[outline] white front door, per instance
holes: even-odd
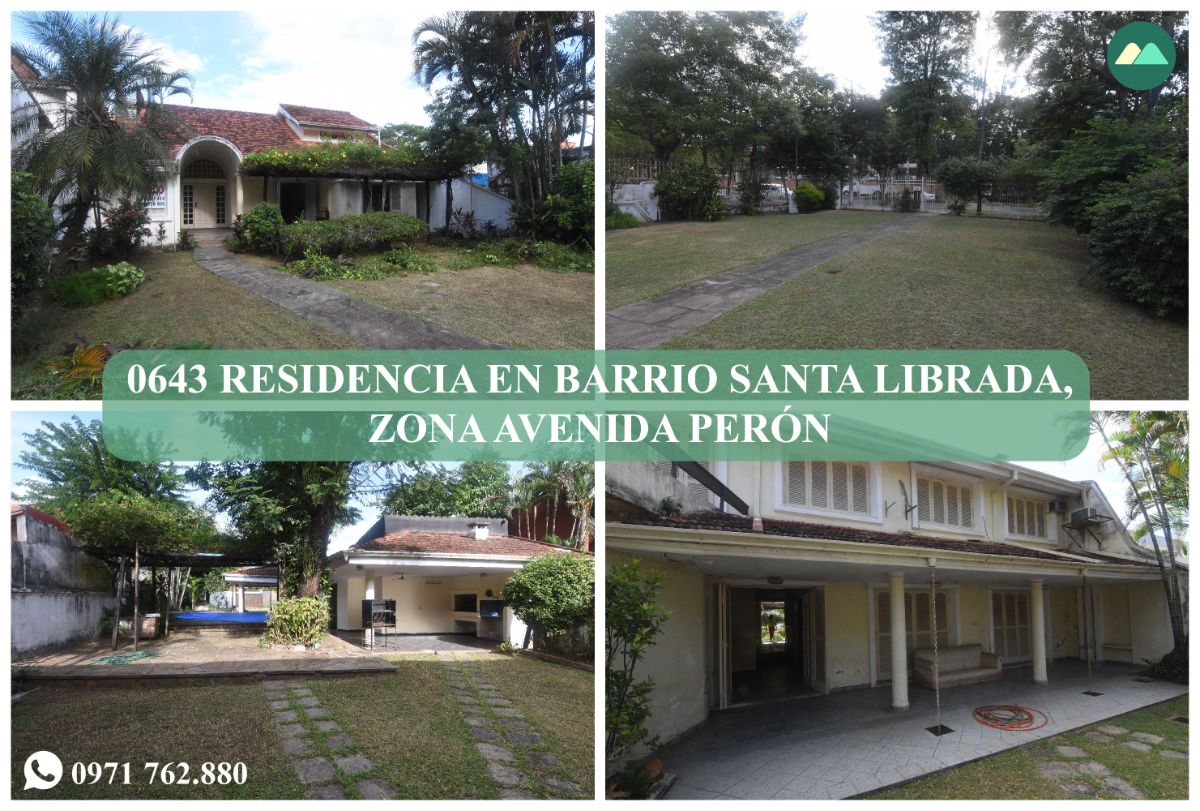
[[[204,229],[226,226],[228,220],[227,213],[228,209],[227,188],[225,184],[198,183],[183,184],[182,191],[183,224],[185,228]]]

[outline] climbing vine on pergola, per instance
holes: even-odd
[[[441,181],[453,173],[409,149],[399,148],[385,148],[371,143],[353,142],[349,143],[325,143],[309,146],[285,148],[274,148],[246,154],[239,169],[244,176],[411,181]]]

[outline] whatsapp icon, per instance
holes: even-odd
[[[1168,80],[1176,65],[1176,49],[1170,34],[1160,26],[1147,22],[1133,22],[1124,26],[1117,31],[1109,42],[1107,50],[1107,63],[1110,71],[1116,80],[1127,88],[1140,91],[1156,88]]]

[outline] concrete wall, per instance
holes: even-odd
[[[454,180],[452,191],[452,208],[475,212],[477,226],[481,227],[490,219],[501,229],[507,230],[512,225],[511,201],[503,196],[464,180]],[[430,185],[430,229],[445,228],[446,189],[444,181]]]
[[[643,563],[643,571],[658,570],[665,574],[659,594],[659,603],[671,611],[671,616],[663,626],[663,633],[643,659],[636,674],[638,678],[652,676],[656,682],[651,698],[651,716],[647,724],[651,736],[658,736],[664,744],[704,720],[708,714],[707,667],[707,602],[704,576],[696,571],[674,565]],[[632,557],[613,551],[608,554],[609,563],[628,563]]]
[[[826,651],[829,691],[868,685],[870,681],[870,647],[874,642],[870,634],[870,605],[867,583],[826,583],[825,587]]]
[[[1173,649],[1173,643],[1165,593],[1160,581],[1131,584],[1127,586],[1130,619],[1134,632],[1132,638],[1132,661],[1138,664],[1148,661],[1156,661]]]
[[[991,651],[993,647],[993,641],[990,634],[990,617],[991,607],[989,591],[986,586],[962,585],[958,591],[958,636],[959,644],[981,644],[984,650]]]
[[[431,577],[408,574],[402,579],[397,575],[383,575],[383,591],[375,597],[396,601],[397,623],[395,633],[416,634],[454,633],[458,630],[453,613],[453,595],[457,593],[475,593],[478,600],[499,599],[504,585],[510,575],[507,571],[481,577],[477,574],[454,577]],[[361,576],[338,581],[336,622],[338,630],[361,630],[361,605],[365,592],[365,582]],[[493,597],[485,596],[489,588],[493,593]]]
[[[1068,587],[1053,587],[1047,589],[1049,605],[1047,617],[1050,633],[1047,655],[1050,660],[1065,658],[1080,658],[1079,631],[1078,593],[1076,589]]]
[[[11,650],[14,657],[93,638],[98,634],[103,610],[114,608],[113,573],[104,562],[86,552],[60,529],[26,513],[12,517],[11,566],[12,604],[11,629]]]
[[[1100,649],[1099,658],[1103,660],[1130,663],[1134,662],[1129,592],[1129,587],[1125,584],[1111,584],[1096,588],[1096,598],[1099,609],[1099,616],[1097,620],[1097,637]]]

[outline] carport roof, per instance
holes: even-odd
[[[525,559],[552,552],[565,553],[580,553],[555,545],[517,537],[490,535],[487,539],[477,540],[459,533],[407,530],[374,538],[361,540],[345,551],[349,553],[360,552],[389,552],[403,554],[438,555],[483,555],[521,558]]]
[[[623,524],[671,527],[683,529],[749,533],[848,542],[864,544],[910,547],[987,555],[997,555],[1063,562],[1094,562],[1100,564],[1117,564],[1138,567],[1151,567],[1150,563],[1112,556],[1072,551],[1068,553],[1033,548],[1000,542],[965,540],[905,533],[892,533],[831,525],[763,518],[761,530],[754,530],[753,518],[716,512],[680,514],[654,519],[626,519]]]

